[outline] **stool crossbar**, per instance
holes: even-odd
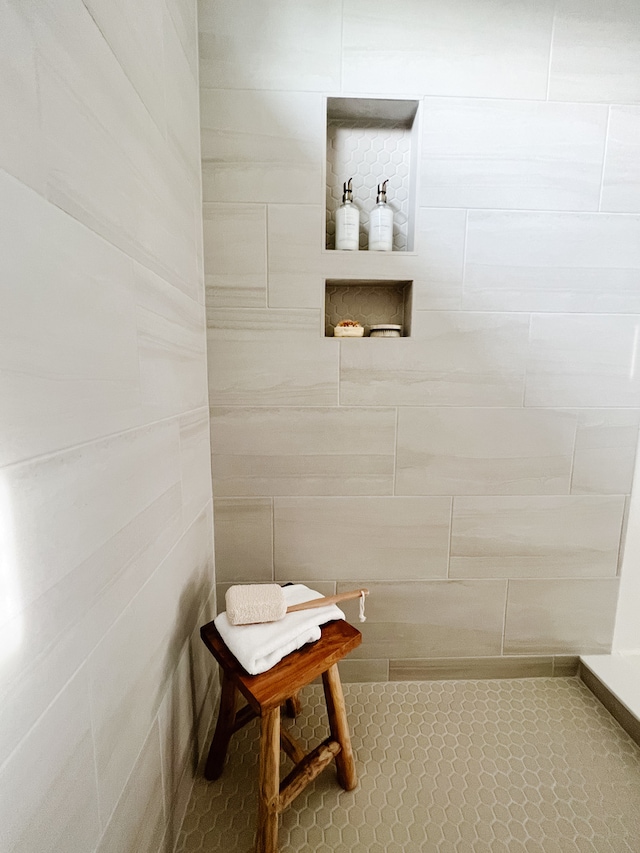
[[[216,780],[222,773],[231,736],[254,718],[260,717],[260,750],[258,792],[258,816],[255,853],[277,853],[278,816],[312,780],[334,760],[336,765],[338,782],[344,790],[353,790],[358,784],[342,688],[337,667],[337,662],[361,643],[361,633],[342,619],[323,625],[321,639],[290,654],[267,672],[254,676],[248,675],[229,650],[212,622],[201,628],[201,638],[222,669],[221,695],[217,723],[205,767],[205,779]],[[321,675],[329,721],[330,736],[308,753],[281,724],[280,709],[284,705],[289,716],[295,717],[300,709],[298,691]],[[295,766],[284,779],[280,781],[280,749],[284,750]],[[238,692],[248,702],[240,710],[236,710]]]

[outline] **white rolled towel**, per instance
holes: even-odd
[[[274,666],[286,655],[300,648],[307,643],[317,641],[321,635],[321,626],[327,622],[346,618],[343,611],[334,604],[309,610],[305,610],[287,614],[284,618],[276,622],[235,626],[230,624],[225,611],[215,618],[214,623],[226,645],[239,662],[249,674],[256,675],[266,671]],[[302,584],[294,584],[282,588],[287,607],[324,596]]]

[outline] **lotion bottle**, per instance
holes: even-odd
[[[353,204],[352,177],[348,181],[343,184],[343,194],[342,203],[336,211],[336,231],[335,248],[338,250],[358,250],[359,246],[359,225],[360,217],[358,208]]]
[[[377,190],[376,206],[371,212],[369,220],[369,236],[368,249],[372,251],[392,251],[393,243],[393,212],[387,203],[386,186],[389,180],[384,180],[383,183],[378,185]]]

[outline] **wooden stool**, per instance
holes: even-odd
[[[221,775],[231,735],[252,719],[261,717],[260,754],[256,853],[276,853],[279,815],[310,782],[335,758],[338,781],[344,790],[354,790],[357,780],[342,688],[336,663],[361,643],[361,633],[342,619],[323,625],[321,639],[290,654],[267,672],[254,676],[248,675],[225,645],[213,622],[202,627],[200,633],[205,644],[222,668],[221,700],[216,727],[205,767],[205,778],[212,781]],[[284,703],[293,717],[299,709],[297,692],[321,674],[322,679],[328,714],[331,736],[307,754],[291,735],[280,726],[280,708]],[[280,783],[279,772],[281,747],[297,766]],[[238,690],[249,703],[236,713],[236,699]]]

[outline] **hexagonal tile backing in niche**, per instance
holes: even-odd
[[[401,126],[382,126],[376,121],[354,123],[334,119],[328,122],[327,139],[326,248],[332,249],[335,245],[335,212],[342,202],[343,185],[351,176],[353,189],[354,201],[360,212],[360,249],[367,249],[369,215],[376,203],[377,185],[388,178],[387,193],[388,202],[394,212],[393,247],[394,251],[406,251],[408,244],[409,194],[411,142],[411,131]]]

